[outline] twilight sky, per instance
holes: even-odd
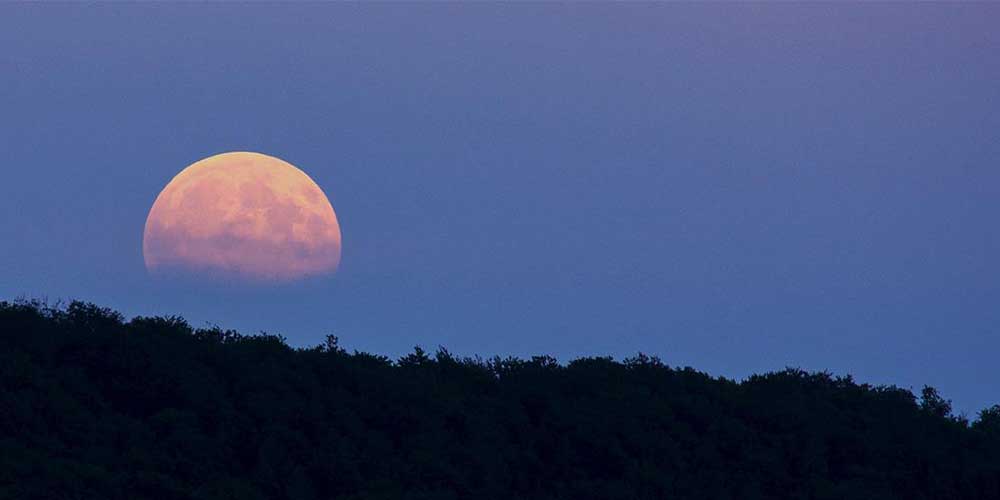
[[[968,414],[1000,400],[1000,262],[1000,5],[384,5],[67,5],[1,4],[0,26],[0,300],[23,296],[89,300],[132,315],[181,314],[194,323],[283,333],[293,345],[314,345],[330,332],[350,348],[397,356],[417,345],[485,356],[551,354],[564,361],[583,355],[659,354],[666,362],[733,377],[795,365],[914,389],[933,384]],[[340,271],[331,279],[253,289],[158,282],[148,277],[142,261],[142,225],[157,194],[177,172],[200,158],[231,150],[258,151],[288,160],[309,174],[329,195],[344,234]]]

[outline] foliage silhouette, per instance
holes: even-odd
[[[125,319],[115,311],[76,301],[64,308],[21,302],[0,305],[0,499],[333,499],[356,500],[409,498],[420,499],[979,499],[1000,498],[1000,405],[982,411],[973,423],[952,416],[950,404],[928,386],[918,400],[909,390],[856,383],[850,378],[793,369],[753,376],[740,383],[665,364],[659,359],[641,354],[618,363],[610,358],[582,358],[563,366],[550,357],[474,359],[458,358],[442,348],[433,355],[419,349],[395,362],[383,356],[345,351],[333,335],[316,348],[292,349],[279,335],[243,335],[219,328],[195,329],[179,317]]]

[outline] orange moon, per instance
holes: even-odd
[[[146,268],[151,274],[196,273],[200,275],[231,277],[252,281],[271,281],[286,282],[334,272],[339,265],[341,254],[341,233],[336,215],[328,199],[319,186],[304,172],[281,159],[253,152],[229,152],[205,158],[187,167],[173,178],[157,197],[147,217],[143,238],[143,252]]]

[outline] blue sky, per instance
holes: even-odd
[[[417,344],[484,356],[550,354],[564,361],[582,355],[658,354],[666,361],[732,377],[789,366],[853,374],[858,380],[914,388],[933,384],[968,413],[998,401],[1000,334],[1000,226],[1000,38],[998,5],[359,5],[72,5],[0,4],[0,297],[82,298],[131,314],[181,314],[194,323],[284,333],[294,345],[309,345],[334,332],[347,347],[398,356]],[[146,276],[141,253],[142,223],[159,190],[186,165],[209,155],[232,150],[254,150],[282,158],[304,169],[328,194],[342,224],[342,268],[333,278],[294,285],[244,290],[159,283]]]

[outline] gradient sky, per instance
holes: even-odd
[[[659,354],[666,362],[733,377],[790,366],[852,374],[861,381],[913,388],[932,384],[969,414],[1000,400],[1000,29],[1000,4],[960,5],[391,5],[53,5],[0,4],[0,298],[37,297],[90,300],[133,315],[181,314],[194,323],[283,333],[292,345],[312,345],[334,332],[347,348],[399,356],[418,344],[462,354],[551,354],[564,361],[583,355]],[[291,286],[251,289],[157,283],[146,275],[141,252],[142,224],[157,194],[176,173],[197,159],[229,150],[259,151],[285,159],[306,171],[329,195],[343,230],[343,261],[335,277]]]

